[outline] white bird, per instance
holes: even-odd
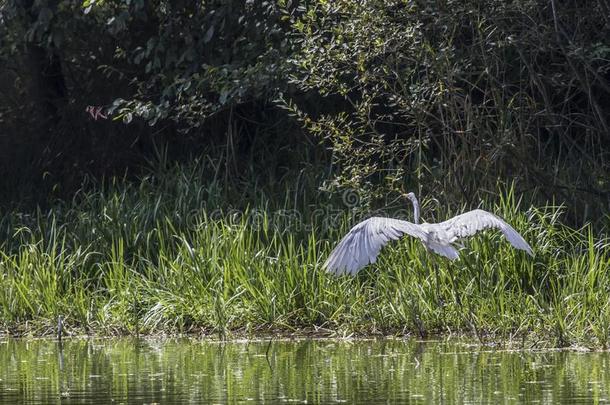
[[[420,208],[414,193],[409,193],[405,196],[410,199],[413,204],[414,212],[414,223],[397,219],[381,217],[371,217],[357,224],[348,232],[331,253],[323,266],[330,272],[336,275],[347,274],[354,275],[361,269],[371,263],[375,263],[381,248],[390,241],[399,239],[405,234],[420,239],[426,248],[452,260],[456,260],[459,256],[456,246],[459,239],[471,236],[482,230],[489,228],[495,228],[500,230],[513,247],[523,250],[533,256],[533,252],[530,246],[518,232],[502,219],[491,213],[480,209],[476,209],[454,217],[441,223],[419,223]]]

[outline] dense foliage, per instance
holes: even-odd
[[[574,220],[596,217],[607,208],[610,195],[608,158],[610,102],[610,8],[606,0],[447,2],[401,1],[278,1],[8,0],[0,3],[0,89],[5,96],[0,101],[0,167],[7,180],[0,187],[5,197],[24,200],[36,196],[39,202],[51,191],[63,191],[64,198],[82,185],[83,179],[132,170],[156,152],[156,145],[166,145],[174,157],[183,157],[218,144],[226,159],[236,162],[253,153],[264,161],[266,154],[299,149],[314,135],[318,141],[308,148],[334,163],[327,189],[354,187],[360,191],[364,205],[372,205],[386,192],[406,185],[457,202],[476,203],[483,189],[493,189],[498,181],[515,181],[520,191],[540,189],[542,199],[572,200],[575,192],[583,197],[570,203]],[[95,120],[85,112],[88,106],[98,106],[113,120]],[[299,152],[295,154],[286,170],[299,172]]]
[[[300,114],[307,128],[330,141],[342,168],[339,182],[356,188],[384,192],[393,185],[408,182],[437,196],[447,192],[447,199],[471,202],[481,197],[480,187],[493,188],[496,179],[513,179],[523,187],[540,187],[549,199],[553,194],[572,201],[572,193],[584,194],[584,203],[602,195],[600,203],[607,204],[609,187],[608,147],[610,139],[610,32],[608,4],[602,1],[569,2],[539,1],[431,2],[366,0],[358,1],[318,2],[292,24],[301,47],[294,62],[300,70],[291,77],[300,88],[317,92],[322,97],[335,98],[342,106],[314,118]]]
[[[64,197],[79,187],[84,176],[120,173],[128,167],[133,169],[155,153],[155,145],[169,148],[179,156],[217,142],[227,142],[225,136],[231,131],[238,147],[242,141],[249,145],[259,132],[275,126],[273,111],[269,111],[268,101],[285,69],[284,56],[291,47],[279,23],[277,7],[268,2],[225,1],[221,2],[161,1],[90,1],[59,0],[55,1],[6,1],[0,7],[0,68],[5,79],[0,82],[0,90],[10,96],[0,100],[0,110],[3,136],[0,140],[2,168],[14,180],[0,186],[6,192],[24,198],[40,192],[37,186],[46,185],[46,190],[67,187]],[[88,106],[99,106],[115,120],[93,119],[86,111]]]

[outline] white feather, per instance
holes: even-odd
[[[530,246],[517,231],[499,217],[483,210],[478,209],[457,216],[444,222],[433,224],[416,224],[402,220],[380,217],[373,217],[356,224],[343,238],[331,253],[324,264],[326,270],[337,275],[344,274],[354,275],[362,268],[371,263],[375,263],[378,255],[383,246],[392,240],[397,240],[406,234],[420,239],[427,249],[455,261],[460,256],[454,244],[460,247],[458,239],[471,236],[482,230],[489,228],[498,228],[515,248],[523,250],[533,256],[533,252]],[[413,203],[417,215],[418,209],[417,200],[413,197]]]
[[[397,240],[405,234],[422,239],[426,238],[422,230],[418,226],[407,221],[389,218],[377,217],[372,217],[361,222],[356,225],[347,233],[330,254],[324,265],[327,270],[336,274],[355,274],[363,267],[370,263],[374,263],[382,247],[392,240]]]

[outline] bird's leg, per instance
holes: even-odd
[[[462,308],[461,298],[457,291],[455,279],[453,269],[449,269],[450,276],[450,280],[452,288],[453,298],[460,308]]]
[[[454,299],[458,306],[462,309],[461,297],[458,293],[456,286],[455,276],[454,275],[454,271],[455,265],[452,265],[450,271],[450,276],[452,288]],[[463,244],[461,239],[453,243],[459,248],[457,249],[462,249],[464,248],[464,244]]]
[[[444,327],[446,322],[445,309],[445,303],[441,293],[441,286],[438,266],[439,266],[438,262],[432,258],[432,267],[434,268],[435,278],[435,288],[434,297],[441,312],[440,317],[441,315],[441,326]]]
[[[470,300],[468,305],[466,309],[467,311],[466,317],[466,321],[477,337],[480,342],[484,344],[484,339],[481,332],[477,326],[476,319],[477,319],[474,313],[473,308],[472,300]],[[464,264],[470,274],[473,274],[473,269],[469,260],[464,260]],[[481,283],[480,272],[475,272],[480,275],[477,277],[479,282],[479,292],[481,288]]]
[[[433,264],[435,275],[435,288],[437,301],[439,306],[443,305],[440,293],[441,289],[440,288],[440,279],[439,274],[438,263],[434,262]]]

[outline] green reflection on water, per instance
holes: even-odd
[[[335,341],[323,340],[234,343],[222,343],[184,339],[158,340],[114,339],[110,340],[68,340],[61,347],[51,340],[0,341],[0,403],[14,404],[91,403],[257,403],[440,403],[603,403],[608,401],[609,375],[608,371],[609,353],[548,352],[540,353],[498,351],[456,343],[422,342],[395,340],[359,341]]]

